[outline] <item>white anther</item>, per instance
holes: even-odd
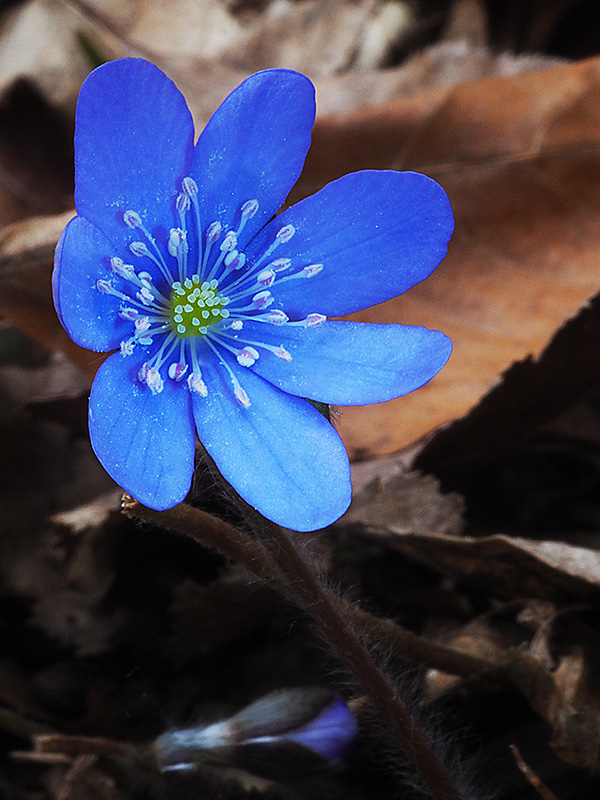
[[[289,321],[289,317],[281,310],[274,310],[267,312],[264,318],[268,322],[275,325],[284,325]]]
[[[249,408],[251,404],[250,400],[245,390],[238,384],[234,388],[234,394],[238,402],[241,406],[245,408]]]
[[[198,188],[197,184],[193,178],[187,176],[182,179],[182,192],[190,198],[197,196],[198,192]]]
[[[119,309],[118,316],[122,319],[129,321],[135,321],[139,315],[137,310],[129,307]]]
[[[292,355],[282,346],[281,346],[274,350],[273,349],[274,354],[278,357],[288,362],[292,360]]]
[[[138,341],[141,345],[148,346],[152,344],[154,339],[150,336],[146,336],[148,337],[143,337],[138,339]]]
[[[292,224],[288,224],[280,229],[276,235],[276,240],[281,243],[286,243],[292,238],[295,233],[295,228]]]
[[[111,293],[112,289],[111,284],[106,280],[100,279],[96,281],[96,287],[99,292],[104,293]]]
[[[239,319],[232,321],[230,328],[237,331],[242,330],[243,326],[243,321]]]
[[[227,267],[231,265],[234,260],[234,259],[238,258],[239,254],[237,250],[234,249],[227,253],[227,254],[224,259],[224,263]],[[222,248],[223,250],[223,245]]]
[[[139,273],[138,274],[139,279],[145,284],[149,286],[152,284],[152,279],[153,281],[152,275],[149,273],[144,271]]]
[[[253,217],[256,213],[259,207],[258,200],[252,199],[247,201],[243,204],[241,208],[241,212],[242,216],[248,219]]]
[[[247,346],[238,352],[237,356],[237,360],[240,365],[247,367],[252,366],[256,362],[259,357],[259,352],[255,348],[250,346]]]
[[[172,228],[170,232],[167,248],[170,255],[176,258],[180,251],[185,240],[185,234],[180,228]]]
[[[132,210],[125,210],[123,217],[124,221],[129,227],[134,228],[138,228],[142,226],[141,216],[136,212]]]
[[[188,376],[187,383],[190,391],[194,392],[202,397],[206,397],[208,395],[208,391],[206,385],[202,379],[200,371],[194,372]]]
[[[144,286],[136,293],[136,297],[145,305],[152,305],[154,298],[150,290],[145,286]]]
[[[274,299],[270,291],[266,290],[260,292],[253,296],[252,301],[252,306],[257,309],[261,309],[266,308],[273,303]]]
[[[181,381],[188,369],[188,365],[184,363],[180,362],[174,362],[169,365],[168,372],[169,378],[177,382]]]
[[[271,286],[275,279],[275,272],[269,269],[265,269],[257,275],[257,282],[261,285],[266,287]]]
[[[323,264],[312,264],[304,267],[297,275],[309,278],[314,276],[321,272],[323,268]]]
[[[136,319],[134,323],[136,331],[139,333],[143,333],[149,329],[151,324],[149,319],[147,316],[143,316]]]
[[[164,382],[158,370],[154,366],[147,369],[145,381],[154,396],[155,395],[161,393],[164,388]]]
[[[237,252],[236,257],[228,263],[228,257],[226,257],[225,262],[227,266],[234,270],[238,270],[242,268],[246,261],[246,254]]]
[[[191,203],[189,196],[185,194],[178,194],[176,201],[176,208],[179,213],[183,215],[189,210]]]
[[[237,243],[237,237],[234,231],[229,230],[220,246],[221,251],[234,251]]]
[[[148,363],[144,362],[141,366],[138,372],[138,380],[143,383],[146,383],[147,375],[150,368]]]
[[[279,258],[272,261],[267,267],[267,269],[271,269],[277,272],[287,269],[291,264],[291,259],[287,258]]]
[[[306,327],[314,327],[320,325],[326,321],[327,317],[321,314],[317,313],[310,313],[303,322]]]
[[[113,257],[110,261],[112,271],[119,276],[127,280],[131,280],[135,276],[135,272],[133,266],[124,264],[123,260],[117,257]]]
[[[206,234],[206,238],[209,245],[214,244],[220,237],[222,231],[222,227],[220,222],[216,221],[209,225]]]
[[[129,249],[135,256],[141,257],[149,255],[149,251],[146,245],[142,242],[134,242],[129,244]]]
[[[133,354],[134,348],[134,341],[130,339],[131,340],[125,340],[120,343],[120,351],[122,356],[128,356]]]

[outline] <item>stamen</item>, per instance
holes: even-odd
[[[202,262],[201,268],[198,270],[200,274],[204,274],[206,272],[207,264],[210,252],[214,244],[217,242],[221,235],[222,230],[222,226],[220,222],[216,221],[209,225],[206,234],[206,248]]]
[[[258,199],[251,199],[244,203],[241,208],[241,219],[236,234],[238,237],[246,225],[247,220],[252,218],[256,213],[259,207]]]
[[[279,258],[272,261],[267,267],[268,269],[272,269],[273,271],[278,272],[282,271],[288,268],[291,264],[291,259],[287,258]]]
[[[276,241],[282,243],[286,243],[291,240],[294,235],[296,231],[295,226],[288,224],[280,229],[276,235]]]
[[[266,313],[266,314],[253,317],[253,321],[262,321],[267,322],[271,324],[278,325],[283,325],[289,322],[289,318],[283,311],[276,309],[273,310]]]
[[[164,383],[157,368],[149,365],[146,361],[140,369],[138,373],[138,379],[149,387],[153,395],[161,393],[164,389]]]
[[[197,394],[202,397],[206,397],[208,394],[208,390],[206,385],[201,376],[201,374],[198,370],[198,372],[194,372],[188,376],[187,383],[189,389]]]
[[[259,356],[258,352],[255,348],[250,346],[247,346],[238,352],[236,357],[239,364],[246,367],[251,366],[258,360]]]
[[[142,227],[142,221],[140,215],[136,212],[132,210],[126,210],[123,215],[124,223],[129,227],[134,229]]]
[[[221,355],[213,343],[207,337],[206,342],[217,356],[221,365],[225,368],[229,375],[234,388],[234,396],[240,405],[245,408],[249,408],[251,404],[249,397],[230,367]]]
[[[181,361],[171,363],[168,369],[168,373],[169,377],[176,382],[178,382],[182,380],[188,368],[188,365]]]
[[[197,197],[198,193],[198,188],[197,184],[193,178],[188,176],[183,178],[182,183],[182,190],[185,195],[190,198]]]
[[[258,274],[256,279],[259,284],[266,287],[271,286],[275,280],[276,276],[274,270],[267,269],[262,271]]]
[[[259,310],[266,308],[274,302],[274,299],[270,291],[266,290],[258,293],[253,296],[252,301],[252,308]]]
[[[164,276],[168,283],[172,283],[174,279],[169,269],[164,260],[161,252],[157,245],[155,240],[143,224],[142,220],[139,214],[131,209],[124,212],[123,218],[126,225],[131,228],[140,230],[154,249],[157,257],[153,256],[149,251],[143,254],[151,259],[157,266]],[[135,245],[143,244],[136,241]]]
[[[135,255],[139,257],[146,257],[150,255],[149,251],[145,243],[136,241],[129,244],[129,250]]]
[[[295,226],[288,224],[280,229],[275,236],[275,239],[259,259],[254,263],[255,268],[259,266],[265,260],[271,256],[272,254],[280,244],[289,242],[296,232]]]
[[[289,322],[288,324],[292,326],[307,327],[314,327],[320,325],[326,321],[327,317],[321,314],[317,313],[310,313],[306,318],[302,320]]]
[[[190,208],[191,204],[190,197],[185,194],[178,194],[176,201],[176,208],[180,217],[184,216]]]
[[[122,319],[129,321],[135,321],[139,315],[138,311],[134,309],[129,307],[119,309],[118,316]]]
[[[280,283],[291,280],[299,278],[311,278],[317,275],[323,270],[324,266],[323,264],[312,264],[307,266],[295,273],[284,277],[279,280]]]

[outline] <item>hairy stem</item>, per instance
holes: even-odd
[[[290,588],[275,560],[261,542],[206,512],[185,504],[163,512],[154,511],[140,504],[128,495],[124,495],[122,509],[127,516],[181,533],[218,552],[227,558],[244,566],[255,575],[273,585],[290,600]],[[340,598],[336,598],[343,608],[343,613],[362,632],[378,644],[406,660],[453,675],[465,677],[484,673],[497,678],[500,667],[485,659],[461,652],[416,635],[392,621],[378,617],[352,603]]]
[[[460,794],[421,730],[385,675],[374,661],[346,617],[346,605],[323,585],[294,544],[288,533],[269,524],[260,534],[289,584],[298,604],[313,620],[328,642],[346,664],[371,700],[419,774],[421,779],[436,800],[461,800]]]
[[[385,641],[393,644],[403,657],[414,659],[415,651],[425,656],[428,663],[441,669],[460,665],[460,673],[479,672],[494,666],[482,660],[470,657],[425,641],[344,601],[325,586],[304,559],[286,532],[271,524],[266,524],[259,534],[259,538],[254,538],[205,512],[183,504],[164,512],[151,511],[126,494],[123,499],[123,511],[129,516],[181,532],[239,562],[259,577],[275,584],[278,590],[307,613],[339,656],[347,665],[377,708],[435,800],[461,800],[460,795],[426,738],[384,674],[373,660],[349,621],[375,639],[380,633]],[[435,664],[437,655],[444,666]]]

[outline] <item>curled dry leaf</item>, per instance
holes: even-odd
[[[340,524],[356,523],[372,526],[381,526],[398,532],[425,531],[433,534],[459,535],[462,530],[463,500],[458,494],[442,494],[437,480],[433,476],[407,471],[397,457],[390,457],[370,460],[354,464],[352,470],[353,502]]]
[[[600,597],[600,552],[555,541],[537,541],[501,535],[482,537],[453,537],[423,533],[406,533],[401,529],[396,536],[393,524],[385,528],[367,528],[367,535],[375,537],[384,537],[387,544],[410,558],[454,579],[466,580],[486,593],[504,599],[535,598],[560,601],[597,601]]]
[[[454,340],[454,351],[448,366],[426,387],[405,398],[382,405],[344,411],[341,432],[352,453],[386,453],[407,446],[436,427],[467,413],[512,362],[538,355],[559,327],[599,290],[600,218],[596,210],[600,177],[600,108],[596,102],[600,85],[600,58],[513,77],[494,78],[422,93],[349,115],[320,119],[298,193],[306,194],[347,171],[364,168],[420,169],[440,181],[449,194],[456,216],[456,231],[448,257],[431,277],[402,297],[357,315],[362,320],[419,324],[443,330]]]

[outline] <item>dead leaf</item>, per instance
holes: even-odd
[[[393,527],[394,531],[408,533],[417,530],[434,534],[456,536],[462,532],[463,500],[458,494],[442,494],[437,480],[431,476],[408,471],[396,457],[390,457],[371,460],[354,464],[352,469],[353,499],[351,507],[339,524],[360,523],[371,526]]]
[[[401,529],[396,531],[393,523],[387,528],[366,528],[367,536],[383,539],[390,547],[424,565],[456,580],[467,580],[469,584],[502,599],[536,598],[555,601],[591,602],[600,599],[600,552],[555,541],[537,541],[501,535],[481,537],[453,537],[423,533],[406,533]]]
[[[416,456],[415,466],[426,471],[433,469],[446,485],[459,488],[468,474],[481,473],[482,468],[522,444],[538,430],[600,387],[600,293],[561,328],[537,359],[529,358],[512,365],[501,379],[470,413],[437,433]]]
[[[430,278],[400,298],[356,315],[360,320],[422,324],[445,331],[454,341],[454,352],[448,365],[431,383],[414,394],[386,404],[343,411],[341,432],[352,454],[383,453],[405,447],[436,427],[464,414],[475,405],[508,366],[532,354],[536,358],[559,327],[599,290],[600,278],[600,218],[597,201],[600,178],[600,112],[596,98],[600,87],[600,58],[514,77],[494,78],[423,93],[350,115],[318,120],[312,150],[296,193],[303,195],[346,172],[364,168],[419,169],[439,180],[448,192],[456,214],[456,231],[448,257]]]

